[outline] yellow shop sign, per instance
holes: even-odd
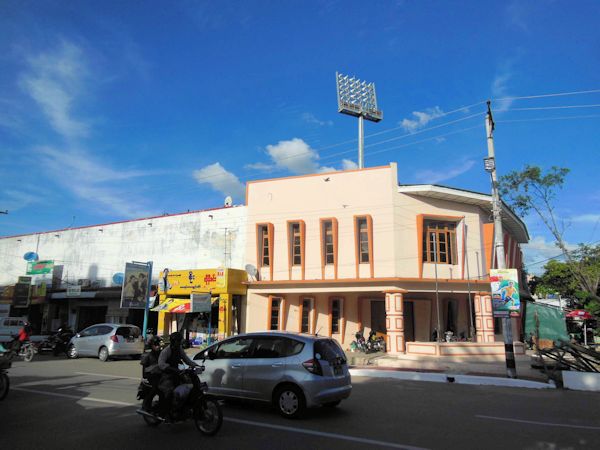
[[[213,292],[226,289],[227,283],[227,270],[220,269],[197,269],[193,270],[173,270],[167,272],[166,289],[160,290],[160,293],[167,293],[171,295],[179,295],[190,294],[194,291],[207,292],[211,290]],[[164,278],[164,273],[161,273],[161,278]]]

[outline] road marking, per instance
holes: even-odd
[[[363,443],[373,445],[410,450],[425,450],[424,448],[376,440],[350,436],[333,433],[323,432],[298,428],[277,425],[231,418],[224,418],[225,421],[249,425],[254,426],[274,429],[289,432],[293,432],[329,438]]]
[[[284,431],[312,435],[334,439],[343,440],[400,449],[411,450],[426,450],[425,448],[399,444],[395,443],[338,434],[277,425],[224,417],[224,421]],[[59,397],[85,401],[94,402],[124,406],[138,406],[138,403],[132,403],[109,400],[91,397],[82,397],[73,395],[22,388],[17,386],[10,389],[32,393]]]
[[[530,424],[537,425],[559,427],[572,428],[585,429],[596,430],[600,430],[600,426],[573,425],[556,423],[525,420],[509,418],[505,418],[492,416],[480,415],[476,415],[475,417],[486,419],[514,422]]]
[[[142,380],[141,379],[140,377],[133,377],[123,376],[104,374],[93,373],[83,372],[75,372],[75,374],[80,375],[88,375],[92,376],[105,377],[119,379],[119,378],[124,379],[130,379],[138,381]]]
[[[42,391],[37,390],[11,386],[10,390],[15,390],[38,394],[67,398],[85,401],[96,402],[116,405],[123,406],[136,406],[136,403],[131,403],[109,400],[102,399],[91,397],[81,397],[81,396],[65,394],[52,392]]]

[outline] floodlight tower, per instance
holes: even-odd
[[[358,117],[358,166],[361,170],[364,166],[364,119],[374,122],[378,122],[382,120],[383,114],[377,107],[377,102],[374,83],[370,83],[336,72],[336,79],[338,102],[338,112]]]

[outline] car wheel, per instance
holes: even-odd
[[[292,419],[302,417],[306,407],[304,395],[298,386],[291,385],[286,385],[281,387],[276,391],[275,400],[275,405],[280,413],[283,417]]]
[[[341,402],[341,400],[337,400],[337,401],[328,402],[323,404],[324,407],[333,408],[337,407]]]
[[[70,345],[67,351],[67,356],[72,359],[76,359],[78,356],[77,350],[76,349],[74,345]]]
[[[100,348],[98,355],[98,357],[100,361],[104,362],[108,361],[109,357],[109,352],[107,348],[107,347],[104,346]]]

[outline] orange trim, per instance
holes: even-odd
[[[424,235],[423,237],[424,218],[424,214],[417,214],[417,229],[418,261],[418,279],[423,277],[423,243]]]
[[[359,333],[363,328],[362,317],[362,310],[363,302],[369,299],[365,297],[358,297],[357,304],[357,325]]]
[[[367,232],[369,252],[370,278],[374,278],[373,244],[373,223],[371,215],[355,215],[354,218],[355,244],[355,255],[356,277],[360,279],[360,273],[359,268],[360,264],[359,232],[358,223],[359,219],[365,218],[367,223]]]
[[[463,216],[463,220],[462,247],[462,256],[461,275],[461,279],[465,280],[465,263],[467,255],[466,254],[466,221],[464,217]]]
[[[297,280],[253,281],[243,282],[242,284],[250,286],[277,285],[296,284],[300,285],[321,284],[346,284],[351,283],[370,284],[378,282],[416,282],[424,284],[425,283],[435,283],[435,278],[412,278],[390,277],[384,277],[380,278],[343,278],[335,280],[321,280],[317,279],[311,280]],[[438,283],[465,284],[466,286],[467,280],[455,279],[444,279],[438,278]],[[489,278],[485,278],[481,279],[475,279],[469,280],[470,283],[476,285],[488,285],[490,282]]]
[[[270,280],[273,280],[273,275],[275,262],[274,255],[274,226],[272,223],[268,223],[267,225],[269,237],[269,260],[270,264],[269,268],[270,276]]]
[[[282,297],[269,295],[268,299],[267,318],[267,323],[266,330],[271,330],[271,319],[272,311],[273,299],[279,298],[280,299]],[[280,303],[280,308],[278,320],[278,329],[281,315],[281,301]]]
[[[489,274],[492,267],[492,262],[494,239],[494,223],[487,223],[483,225],[483,229],[484,247],[486,267],[486,273]]]
[[[305,234],[306,228],[304,220],[288,220],[286,223],[287,230],[288,244],[288,269],[289,279],[292,280],[293,255],[293,244],[292,225],[299,224],[300,238],[300,246],[301,268],[301,279],[304,280],[305,278]]]
[[[256,223],[256,234],[257,256],[257,267],[259,271],[262,267],[262,241],[261,228],[267,226],[267,231],[269,257],[269,268],[270,280],[274,279],[273,278],[274,258],[273,249],[274,244],[273,240],[274,236],[274,227],[272,223]]]
[[[288,316],[286,309],[287,303],[285,297],[279,297],[281,298],[280,309],[280,325],[279,330],[282,331],[286,330],[287,324],[287,314]]]
[[[276,181],[280,181],[292,179],[312,177],[321,177],[327,175],[333,175],[333,176],[342,174],[346,173],[375,170],[388,169],[392,167],[388,165],[389,166],[382,166],[372,167],[360,169],[355,169],[342,171],[324,172],[313,174],[299,175],[286,177],[246,181],[247,191],[250,184],[270,182]]]

